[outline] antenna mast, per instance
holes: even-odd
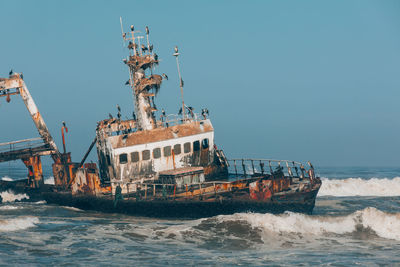
[[[183,92],[183,88],[184,84],[183,80],[181,76],[180,70],[178,56],[181,54],[179,53],[178,52],[178,48],[179,47],[175,46],[175,53],[172,55],[176,57],[176,59],[178,72],[180,83],[181,94],[182,102],[182,110],[183,120],[185,120],[186,119],[185,112],[184,97]]]
[[[147,25],[145,29],[146,29],[147,44],[148,52],[150,54],[152,54],[152,51],[150,51],[149,35],[149,29]]]
[[[122,17],[120,17],[121,32],[122,33],[123,41],[123,46],[125,46],[126,35],[123,30],[123,28]]]

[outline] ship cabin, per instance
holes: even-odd
[[[103,183],[111,183],[113,188],[119,184],[134,184],[146,182],[166,183],[166,179],[160,179],[160,177],[170,177],[174,173],[178,173],[181,181],[168,181],[180,183],[185,179],[185,173],[193,178],[193,167],[196,167],[196,179],[190,182],[197,183],[218,176],[227,171],[225,166],[218,161],[219,157],[214,154],[218,153],[214,144],[214,131],[211,121],[204,116],[200,118],[196,113],[192,118],[184,120],[180,117],[172,115],[157,123],[157,127],[150,130],[136,130],[134,120],[128,120],[124,121],[115,119],[104,120],[98,123],[97,132],[97,149],[99,160],[101,178]]]

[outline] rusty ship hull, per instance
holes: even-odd
[[[42,193],[42,197],[49,204],[55,204],[65,206],[69,206],[81,209],[109,213],[118,213],[136,216],[163,218],[199,218],[208,217],[225,214],[232,214],[242,212],[271,213],[276,214],[283,213],[287,211],[311,214],[315,205],[315,201],[319,187],[307,192],[296,192],[273,197],[268,201],[262,201],[239,199],[224,199],[216,201],[188,200],[184,201],[164,200],[144,200],[138,201],[133,198],[120,200],[116,206],[113,196],[91,196],[83,195],[77,196],[67,192],[48,192]]]

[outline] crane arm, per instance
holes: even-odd
[[[15,73],[8,78],[0,78],[0,97],[5,96],[9,97],[11,95],[20,94],[29,113],[41,137],[45,143],[49,145],[54,152],[51,154],[54,161],[58,162],[61,158],[61,155],[40,113],[27,87],[20,74]]]

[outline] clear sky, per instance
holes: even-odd
[[[73,160],[79,162],[95,135],[96,122],[108,117],[108,113],[116,114],[116,104],[121,105],[123,117],[130,116],[133,109],[133,100],[129,87],[124,85],[128,78],[127,69],[121,59],[127,55],[127,50],[123,48],[119,20],[122,15],[126,30],[131,23],[142,32],[147,24],[150,29],[150,39],[162,61],[156,72],[168,74],[169,80],[164,82],[156,104],[170,113],[177,113],[180,101],[176,64],[172,55],[175,44],[180,48],[182,73],[185,84],[185,102],[198,112],[204,107],[208,107],[215,129],[216,143],[225,150],[228,157],[256,157],[301,160],[311,160],[317,166],[398,166],[400,161],[400,1],[337,0],[333,1],[67,1],[16,1],[0,0],[0,77],[7,77],[10,69],[24,73],[24,79],[60,149],[62,148],[60,129],[62,120],[66,121],[69,128],[67,136],[67,149],[72,151]],[[0,142],[39,136],[20,98],[13,96],[10,104],[0,97],[1,126],[0,131]],[[91,159],[95,160],[98,156],[92,152]]]

